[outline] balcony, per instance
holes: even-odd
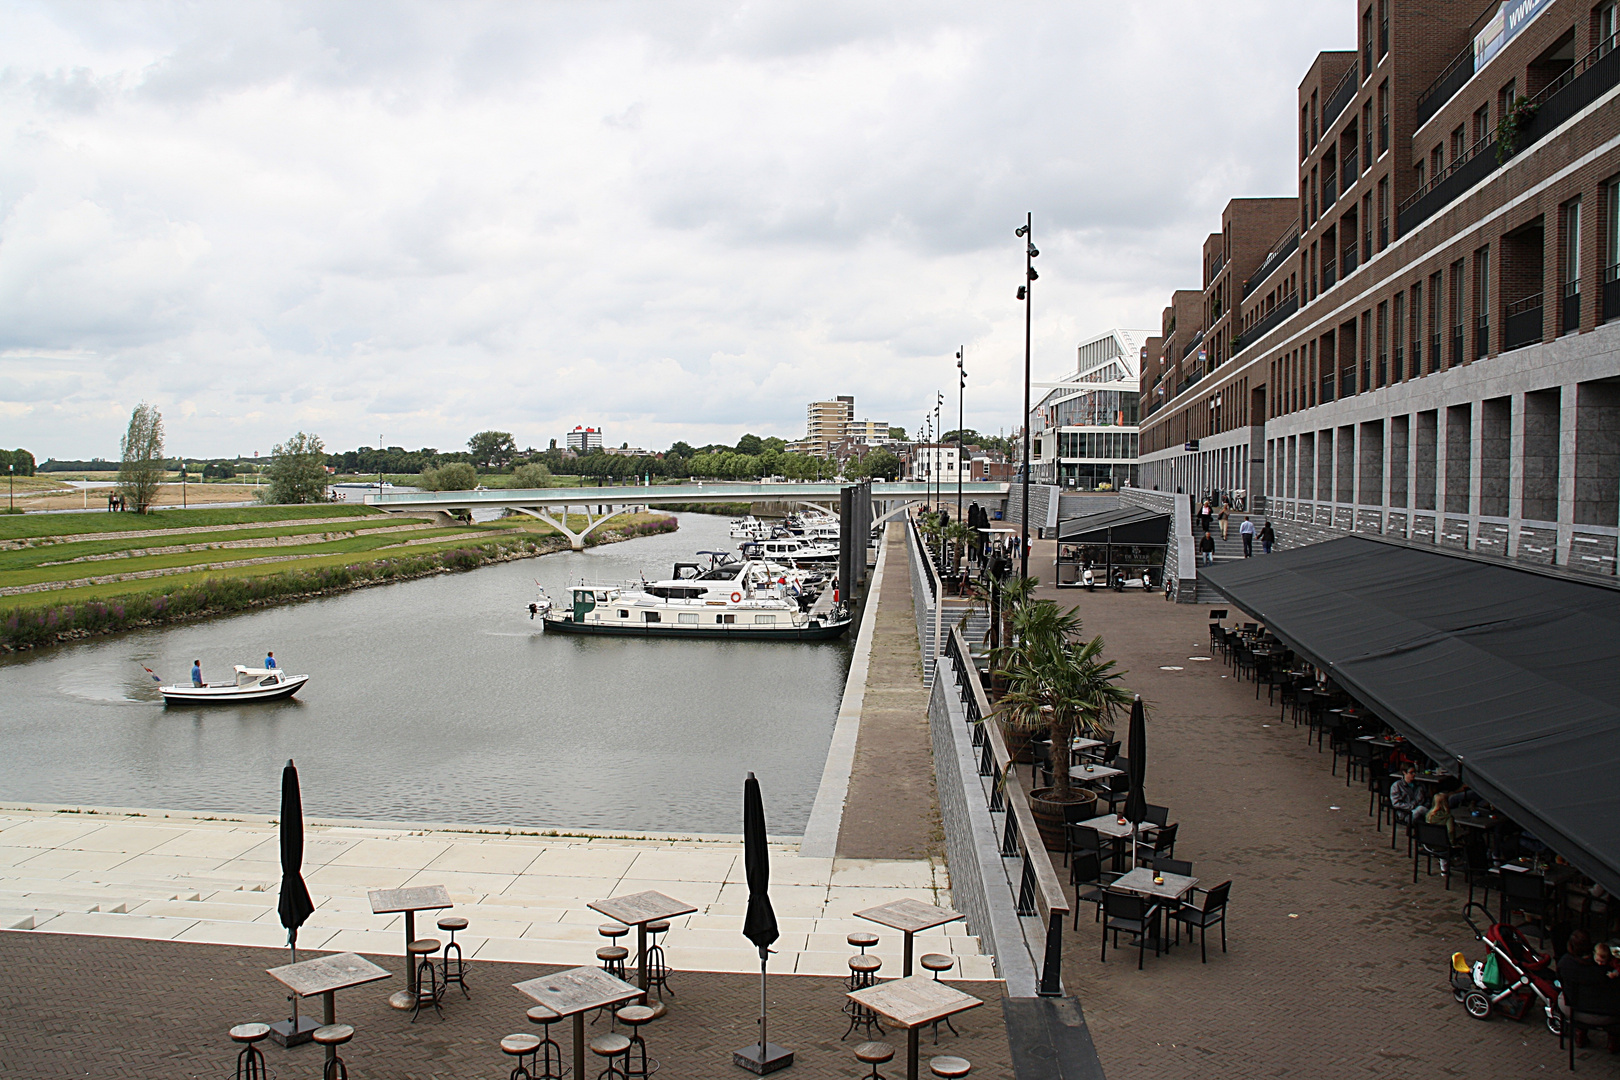
[[[1359,157],[1357,152],[1353,150],[1345,156],[1340,171],[1340,180],[1342,188],[1347,191],[1352,187],[1359,175]]]
[[[1562,290],[1560,331],[1561,335],[1579,330],[1581,306],[1579,287],[1579,280],[1565,282]]]
[[[1483,358],[1489,354],[1489,325],[1488,316],[1481,315],[1476,319],[1475,346],[1475,359]],[[1540,294],[1534,297],[1537,305],[1534,311],[1537,330],[1537,340],[1539,340],[1541,314],[1540,301]],[[1522,316],[1529,312],[1521,312]]]
[[[1343,273],[1347,277],[1356,270],[1358,263],[1357,246],[1352,242],[1343,252],[1342,263]]]
[[[1298,310],[1299,306],[1297,293],[1276,306],[1273,310],[1243,333],[1240,338],[1234,340],[1234,356],[1280,325]]]
[[[1474,73],[1474,50],[1470,43],[1430,85],[1419,98],[1416,107],[1416,123],[1419,128],[1424,124],[1471,79]]]
[[[1353,62],[1333,91],[1329,95],[1323,108],[1322,121],[1324,128],[1331,124],[1353,98],[1359,86],[1359,65]]]
[[[1182,350],[1180,358],[1184,359],[1201,343],[1205,335],[1204,331],[1200,330]]]
[[[1620,263],[1605,268],[1602,295],[1602,305],[1601,318],[1605,321],[1620,317]]]
[[[1335,204],[1338,194],[1337,179],[1333,170],[1329,169],[1323,179],[1322,196],[1323,211]]]
[[[1335,263],[1331,260],[1325,260],[1322,265],[1322,291],[1324,292],[1331,288],[1336,282]]]
[[[1255,274],[1245,282],[1242,299],[1247,299],[1254,289],[1264,282],[1276,268],[1289,258],[1299,248],[1299,231],[1290,225],[1287,241],[1274,247]]]
[[[1619,34],[1595,47],[1529,101],[1535,113],[1521,124],[1513,151],[1499,155],[1504,159],[1519,153],[1566,122],[1620,81],[1620,50],[1615,50]],[[1397,218],[1397,231],[1402,237],[1500,168],[1494,133],[1482,139],[1402,203]]]

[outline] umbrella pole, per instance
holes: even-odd
[[[761,964],[761,986],[760,1009],[760,1055],[759,1060],[763,1063],[766,1059],[767,1031],[766,982],[767,974],[768,950],[765,946],[759,949]]]
[[[291,1014],[290,1019],[290,1032],[296,1036],[298,1032],[298,1018],[297,994],[289,993],[289,1001]],[[291,953],[291,960],[292,964],[297,964],[296,943],[296,930],[291,930],[289,934],[289,946]]]

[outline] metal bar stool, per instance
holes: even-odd
[[[601,963],[602,969],[612,976],[621,980],[627,981],[626,963],[629,953],[624,946],[611,945],[601,947],[596,950],[596,957]],[[593,1024],[599,1021],[604,1012],[612,1018],[614,1014],[614,1006],[603,1006],[597,1009],[592,1019]],[[610,1031],[613,1025],[610,1018]]]
[[[595,1037],[589,1044],[591,1051],[598,1056],[606,1059],[607,1067],[598,1075],[597,1080],[628,1080],[627,1071],[631,1039],[616,1032]],[[618,1066],[621,1056],[624,1060],[625,1069]]]
[[[619,1009],[616,1015],[618,1021],[625,1023],[629,1029],[630,1049],[626,1051],[625,1070],[627,1077],[647,1080],[659,1068],[656,1059],[649,1060],[645,1043],[639,1028],[652,1022],[660,1014],[653,1008],[642,1005],[629,1005]]]
[[[320,1027],[313,1032],[312,1037],[314,1042],[326,1048],[326,1060],[322,1074],[323,1080],[348,1080],[345,1064],[337,1051],[338,1047],[351,1041],[354,1035],[354,1029],[351,1025],[334,1023]]]
[[[269,1074],[264,1056],[256,1045],[270,1034],[269,1026],[262,1023],[247,1023],[234,1026],[228,1032],[233,1042],[244,1044],[237,1057],[236,1080],[267,1080]]]
[[[501,1051],[516,1060],[507,1080],[534,1080],[535,1075],[523,1062],[524,1055],[531,1055],[531,1064],[535,1064],[532,1057],[541,1045],[541,1040],[532,1034],[524,1033],[514,1033],[500,1040]]]
[[[531,1080],[561,1080],[567,1074],[560,1046],[551,1036],[550,1025],[561,1018],[545,1006],[534,1006],[528,1010],[527,1015],[530,1021],[543,1026],[543,1034],[531,1060]]]
[[[666,987],[673,996],[673,989],[668,986],[669,969],[665,960],[663,949],[658,941],[658,936],[667,933],[671,924],[665,919],[647,923],[647,990],[656,989],[661,1001]]]
[[[442,1007],[440,1003],[443,987],[438,978],[438,969],[431,957],[440,950],[441,944],[437,939],[426,938],[413,941],[408,944],[407,953],[416,967],[417,988],[413,1004],[411,1020],[413,1024],[421,1008],[426,1005],[431,1005],[442,1019]]]
[[[460,945],[455,940],[456,931],[467,929],[468,919],[453,916],[439,919],[437,923],[438,928],[449,932],[450,941],[445,945],[441,964],[442,974],[441,983],[443,992],[447,992],[449,987],[453,983],[460,986],[465,996],[470,998],[464,979],[464,962]]]
[[[968,1075],[972,1067],[970,1062],[966,1059],[954,1056],[937,1056],[930,1059],[929,1066],[932,1074],[945,1080],[957,1080]]]
[[[922,956],[919,961],[920,965],[926,970],[933,972],[933,981],[939,981],[941,972],[951,970],[954,966],[954,958],[950,955],[934,953],[929,953]],[[948,1016],[932,1023],[934,1043],[938,1043],[939,1036],[938,1027],[941,1022],[945,1023],[953,1035],[960,1037],[960,1033],[956,1029]]]
[[[882,1042],[868,1041],[860,1044],[855,1048],[854,1054],[859,1062],[871,1065],[871,1072],[862,1080],[885,1080],[885,1076],[878,1071],[878,1065],[891,1061],[896,1053],[892,1045]]]
[[[859,1027],[869,1038],[874,1027],[880,1036],[885,1033],[875,1012],[868,1007],[852,999],[847,998],[843,1010],[850,1019],[845,1033],[840,1040],[845,1040]],[[846,984],[851,991],[862,989],[875,984],[877,971],[881,968],[881,960],[869,954],[859,954],[848,958],[851,973]]]
[[[878,935],[868,931],[857,931],[850,933],[847,937],[848,944],[853,947],[858,947],[863,955],[868,947],[875,947],[879,941]]]

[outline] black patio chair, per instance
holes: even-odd
[[[1432,874],[1434,859],[1440,859],[1445,888],[1449,891],[1450,865],[1456,854],[1448,832],[1445,826],[1426,822],[1417,822],[1413,828],[1416,842],[1413,855],[1413,884],[1418,880],[1418,859],[1426,859],[1425,874]]]
[[[1151,867],[1156,873],[1169,873],[1188,877],[1192,876],[1193,861],[1164,857],[1157,857],[1152,860]]]
[[[1461,863],[1468,886],[1468,903],[1473,903],[1476,884],[1483,889],[1482,903],[1488,910],[1490,891],[1494,887],[1501,891],[1501,876],[1490,856],[1488,837],[1477,830],[1469,830],[1460,847]]]
[[[1594,1030],[1606,1030],[1612,1038],[1620,1027],[1620,994],[1607,987],[1592,987],[1577,983],[1570,985],[1561,985],[1561,991],[1555,1005],[1563,1020],[1559,1034],[1559,1044],[1561,1051],[1568,1042],[1569,1070],[1574,1071],[1574,1054],[1578,1037]]]
[[[1122,772],[1107,779],[1108,787],[1105,793],[1110,811],[1117,814],[1130,795],[1130,781],[1128,772]]]
[[[1368,743],[1358,738],[1348,740],[1346,747],[1346,787],[1350,786],[1353,778],[1359,774],[1359,778],[1370,783],[1374,764],[1374,748]]]
[[[1168,807],[1152,804],[1146,804],[1146,821],[1161,827],[1167,824],[1169,811]]]
[[[1147,941],[1155,929],[1160,911],[1159,904],[1139,895],[1110,889],[1104,892],[1102,912],[1103,925],[1101,961],[1105,963],[1109,932],[1113,932],[1117,949],[1118,935],[1122,931],[1135,936],[1139,953],[1139,971],[1143,968]],[[1155,957],[1160,956],[1160,940],[1154,937]]]
[[[1094,922],[1100,920],[1104,896],[1109,885],[1120,876],[1116,873],[1102,870],[1101,860],[1095,851],[1080,851],[1075,853],[1071,869],[1071,878],[1076,890],[1076,900],[1073,929],[1078,930],[1080,904],[1087,903],[1094,905]]]
[[[1545,876],[1536,873],[1509,871],[1502,871],[1501,876],[1501,920],[1513,925],[1522,932],[1533,932],[1543,943],[1548,939],[1548,929],[1556,917],[1549,899]],[[1528,921],[1512,924],[1512,916],[1516,913],[1526,916]]]
[[[1300,726],[1301,722],[1309,720],[1312,700],[1316,691],[1304,685],[1306,677],[1301,676],[1301,685],[1296,691],[1293,704],[1292,719],[1295,727]]]
[[[1194,896],[1203,893],[1202,902],[1184,902],[1173,915],[1178,924],[1178,936],[1180,926],[1187,926],[1189,933],[1195,927],[1200,930],[1201,963],[1207,963],[1207,949],[1205,938],[1208,928],[1219,925],[1221,930],[1221,945],[1223,953],[1227,952],[1225,916],[1232,882],[1228,881],[1208,890],[1194,889]]]
[[[1149,836],[1142,836],[1138,845],[1138,852],[1148,852],[1147,859],[1155,859],[1165,856],[1173,856],[1179,826],[1179,822],[1160,827]]]

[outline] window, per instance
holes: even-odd
[[[1562,281],[1565,285],[1565,295],[1578,294],[1579,290],[1581,209],[1581,200],[1577,197],[1564,205],[1563,209],[1564,257],[1562,261]]]
[[[1466,149],[1465,130],[1464,126],[1459,126],[1452,132],[1451,141],[1450,158],[1453,164],[1461,159]]]
[[[716,624],[736,624],[736,614],[718,614],[716,617]]]
[[[1430,172],[1435,180],[1439,180],[1444,168],[1444,144],[1437,144],[1432,151],[1430,157]]]
[[[1360,321],[1360,387],[1363,391],[1372,389],[1372,312],[1363,312]]]
[[[1404,379],[1405,331],[1405,315],[1406,293],[1397,291],[1392,300],[1391,315],[1391,339],[1393,343],[1391,378],[1392,382],[1400,382]]]
[[[1424,187],[1425,181],[1425,161],[1419,160],[1414,164],[1415,178],[1415,189],[1420,190]]]
[[[1458,260],[1451,265],[1450,276],[1450,300],[1452,331],[1451,350],[1447,365],[1453,367],[1462,363],[1465,332],[1464,309],[1465,281],[1465,260]]]
[[[1362,70],[1361,77],[1363,81],[1369,77],[1373,66],[1373,43],[1374,37],[1372,8],[1370,7],[1362,13],[1362,30],[1361,34],[1362,48]]]
[[[1499,92],[1497,104],[1498,116],[1505,116],[1510,112],[1517,96],[1516,79],[1510,79]]]
[[[756,614],[753,621],[757,625],[774,625],[776,622],[776,615]]]
[[[1377,306],[1376,323],[1376,381],[1374,385],[1381,387],[1388,383],[1389,302],[1382,302]]]
[[[1411,288],[1410,302],[1411,320],[1411,370],[1414,377],[1420,376],[1423,372],[1423,282],[1417,281]]]
[[[1383,251],[1389,244],[1389,193],[1388,180],[1387,176],[1379,179],[1377,186],[1378,229],[1378,250]]]
[[[661,616],[659,612],[653,611],[644,611],[644,623],[651,624],[661,622]]]
[[[1319,188],[1318,183],[1318,168],[1314,165],[1311,170],[1310,189],[1310,219],[1313,223],[1319,218],[1318,199]]]
[[[1373,145],[1373,102],[1370,100],[1363,105],[1361,121],[1361,129],[1363,140],[1363,147],[1361,165],[1361,171],[1365,171],[1370,168],[1374,160]]]
[[[1382,154],[1390,149],[1389,83],[1387,79],[1380,84],[1378,91],[1379,133],[1379,153]]]
[[[628,619],[630,616],[630,612],[626,609],[618,609],[618,617]]]
[[[1429,277],[1429,299],[1428,314],[1430,339],[1429,358],[1429,370],[1432,372],[1440,370],[1442,363],[1443,319],[1441,301],[1443,278],[1442,272],[1436,272]]]
[[[1390,45],[1390,27],[1387,0],[1379,5],[1379,48],[1378,53],[1380,60],[1388,54]]]
[[[1370,260],[1373,254],[1373,194],[1369,192],[1363,196],[1361,213],[1362,227],[1362,262]]]
[[[682,624],[689,624],[694,625],[698,623],[698,617],[697,613],[678,613],[678,622]]]
[[[1473,137],[1472,142],[1477,144],[1487,137],[1490,127],[1490,106],[1486,104],[1477,109],[1473,115],[1472,122]]]
[[[1598,50],[1598,59],[1606,55],[1615,48],[1617,30],[1616,3],[1610,2],[1599,5],[1594,12],[1594,44]]]
[[[1475,252],[1474,259],[1474,283],[1473,287],[1476,317],[1476,337],[1474,347],[1474,358],[1482,358],[1489,353],[1489,317],[1490,305],[1489,282],[1489,247],[1484,247]]]

